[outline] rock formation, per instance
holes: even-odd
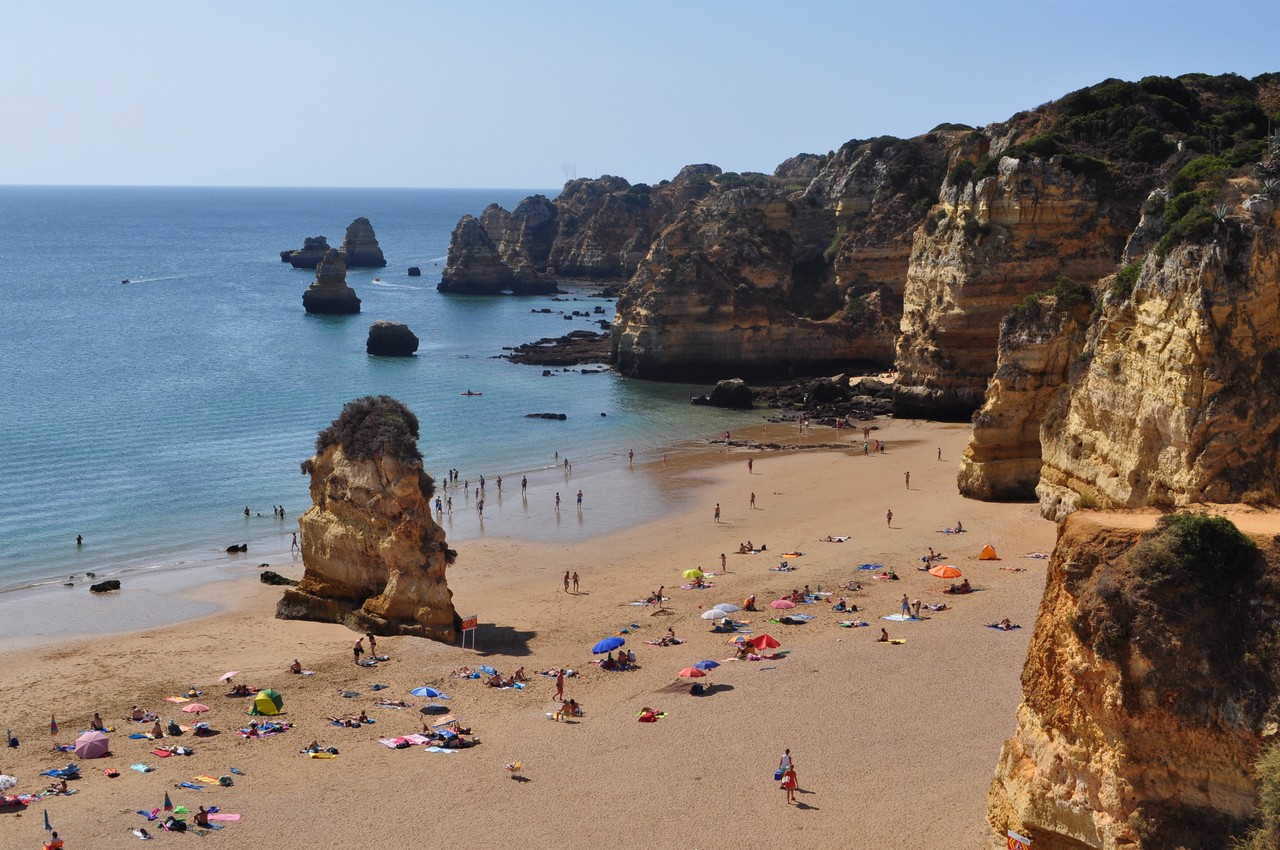
[[[281,261],[290,263],[293,268],[310,270],[316,268],[330,248],[326,236],[305,237],[303,248],[299,249],[281,251]]]
[[[1280,688],[1275,622],[1280,614],[1280,551],[1274,539],[1275,514],[1240,517],[1265,533],[1253,535],[1261,554],[1225,520],[1185,515],[1164,520],[1153,534],[1157,515],[1109,517],[1083,512],[1067,517],[1060,531],[1022,678],[1023,695],[1014,736],[1004,746],[989,797],[988,821],[1002,842],[1007,828],[1029,837],[1035,850],[1155,850],[1159,848],[1214,849],[1231,846],[1230,836],[1242,834],[1255,800],[1254,766],[1263,743],[1275,743],[1278,728],[1274,707]]]
[[[455,640],[458,620],[446,580],[446,569],[456,554],[446,546],[444,532],[432,519],[430,500],[435,484],[425,472],[417,444],[418,420],[403,404],[387,396],[361,398],[346,405],[338,418],[318,436],[315,455],[303,464],[304,474],[310,474],[312,506],[299,518],[301,548],[305,571],[299,587],[287,589],[277,607],[277,617],[343,623],[356,630],[383,635],[415,635],[448,642]]]
[[[504,263],[492,241],[478,219],[468,215],[463,217],[455,227],[451,237],[448,259],[437,289],[441,293],[472,295],[484,295],[499,294],[511,288],[514,280],[511,268]]]
[[[1093,293],[1086,285],[1067,282],[1046,295],[1034,296],[1007,315],[1001,324],[997,368],[987,388],[983,407],[974,415],[972,438],[963,455],[958,481],[960,493],[966,497],[990,501],[1033,501],[1041,470],[1041,430],[1044,418],[1053,406],[1059,390],[1073,373],[1087,367],[1078,357],[1093,308]],[[1053,428],[1058,423],[1055,418],[1048,423]]]
[[[360,216],[347,227],[343,243],[340,249],[347,268],[383,268],[387,264],[368,218]]]
[[[346,266],[337,250],[329,249],[317,267],[316,271],[317,277],[303,294],[303,303],[307,313],[314,314],[359,314],[361,302],[355,292],[346,282]]]
[[[731,409],[751,409],[753,403],[754,395],[749,386],[740,379],[731,379],[718,382],[708,397],[708,404],[712,406]]]
[[[405,324],[379,320],[370,325],[366,346],[366,350],[369,355],[399,357],[407,357],[415,354],[419,346],[419,339]]]

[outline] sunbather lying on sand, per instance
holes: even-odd
[[[1014,624],[1007,618],[1003,618],[999,623],[994,623],[986,624],[988,628],[993,628],[1007,631],[1020,628],[1020,625]]]
[[[464,666],[456,669],[450,675],[454,677],[465,678],[471,678],[474,672],[470,667]]]
[[[398,709],[402,709],[410,707],[410,704],[404,701],[399,701],[387,699],[384,698],[377,701],[375,705],[382,707]]]
[[[928,610],[936,612],[949,610],[949,606],[944,603],[924,603],[923,607]]]

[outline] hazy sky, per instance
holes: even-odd
[[[1106,78],[1232,71],[1248,76],[1280,69],[1274,44],[1280,10],[1276,0],[1193,2],[1181,0],[991,4],[897,0],[830,2],[618,2],[377,0],[84,2],[43,1],[9,3],[0,26],[0,69],[6,82],[0,148],[0,183],[421,187],[557,187],[569,176],[612,174],[653,183],[694,162],[711,162],[731,171],[769,171],[795,152],[827,152],[851,138],[919,134],[944,121],[984,125]]]

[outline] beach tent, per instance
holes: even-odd
[[[984,546],[979,555],[979,560],[999,560],[995,550],[990,544]]]
[[[252,707],[248,713],[252,715],[275,715],[280,713],[283,705],[281,695],[273,689],[268,688],[262,690],[255,696]]]
[[[76,740],[74,746],[74,751],[77,757],[84,759],[102,758],[108,755],[110,751],[108,736],[99,731],[89,731],[80,735]]]

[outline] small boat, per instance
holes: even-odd
[[[484,392],[474,392],[470,390],[460,393],[460,395],[465,396],[482,396]]]
[[[130,283],[130,279],[126,278],[121,280],[121,284],[128,284]]]

